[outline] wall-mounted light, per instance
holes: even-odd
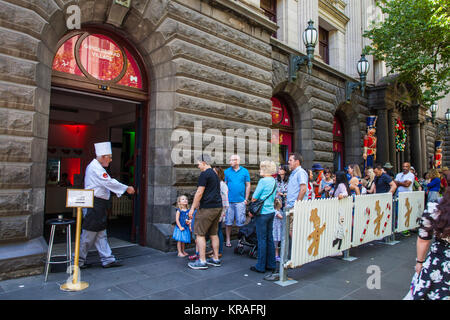
[[[430,110],[432,117],[427,117],[426,120],[427,122],[431,122],[432,124],[436,124],[435,123],[436,114],[438,110],[438,105],[435,101],[430,107]]]
[[[290,57],[289,81],[295,81],[297,77],[296,75],[301,65],[306,64],[308,69],[308,74],[311,74],[314,57],[314,50],[318,40],[318,33],[317,29],[313,25],[314,23],[311,19],[308,23],[308,26],[303,33],[302,38],[307,50],[307,56],[299,56],[291,54]]]
[[[445,114],[446,123],[440,124],[438,125],[437,132],[437,136],[440,137],[441,135],[441,130],[442,132],[445,128],[445,133],[448,134],[450,126],[450,109],[447,109],[446,113]]]
[[[353,82],[347,81],[346,84],[346,98],[347,102],[350,101],[352,92],[356,89],[360,89],[361,91],[362,96],[364,96],[366,84],[366,77],[369,70],[370,69],[370,65],[368,61],[365,57],[365,54],[361,54],[361,59],[358,61],[357,66],[357,70],[360,77],[360,81],[358,82]]]

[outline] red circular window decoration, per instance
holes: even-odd
[[[99,80],[107,81],[111,81],[117,78],[122,72],[124,65],[124,58],[123,53],[119,46],[112,40],[104,35],[94,34],[86,37],[81,43],[79,50],[80,62],[84,69],[93,77]]]
[[[280,123],[283,119],[283,108],[280,101],[277,98],[273,97],[271,98],[272,104],[272,113],[271,111],[272,117],[272,123],[275,124],[280,124]]]

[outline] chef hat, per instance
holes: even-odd
[[[94,144],[95,148],[96,156],[110,155],[112,154],[111,143],[109,142],[101,142],[103,143],[98,143]]]

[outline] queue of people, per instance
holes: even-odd
[[[228,229],[235,221],[238,226],[243,226],[247,218],[247,203],[262,203],[258,213],[248,215],[255,220],[258,252],[256,265],[250,266],[250,270],[259,273],[272,272],[265,280],[276,280],[274,274],[279,256],[279,245],[283,239],[282,231],[285,212],[294,207],[296,201],[320,198],[336,198],[341,199],[353,195],[389,192],[393,194],[416,190],[424,190],[427,195],[427,209],[424,213],[419,229],[417,245],[416,271],[409,294],[409,299],[450,299],[450,190],[447,186],[450,180],[450,170],[444,168],[440,171],[433,169],[419,180],[409,162],[403,163],[401,172],[394,177],[391,171],[392,167],[389,163],[366,167],[362,178],[358,164],[352,164],[347,167],[347,172],[338,170],[335,174],[328,168],[324,168],[319,164],[314,164],[311,171],[302,167],[303,159],[299,153],[290,153],[287,166],[282,164],[278,169],[273,161],[267,160],[260,163],[260,178],[250,200],[250,176],[248,170],[240,165],[239,155],[232,155],[228,170],[211,166],[211,158],[203,153],[197,160],[200,171],[197,188],[191,207],[187,195],[178,196],[173,238],[177,241],[178,257],[186,258],[185,245],[194,238],[197,253],[189,258],[188,268],[203,270],[211,266],[218,267],[222,266],[223,245],[231,246],[230,233],[226,232],[225,239],[222,233],[222,222]],[[123,265],[113,256],[107,241],[106,230],[106,211],[111,191],[120,196],[125,193],[135,194],[134,188],[123,184],[111,178],[105,170],[112,161],[111,142],[95,143],[96,158],[87,167],[85,179],[85,188],[94,189],[94,207],[84,211],[80,248],[79,267],[83,269],[91,267],[85,262],[88,251],[94,244],[98,251],[104,268],[119,267]],[[211,252],[206,252],[207,236],[210,240],[212,248]],[[292,237],[292,214],[291,216],[289,235]]]

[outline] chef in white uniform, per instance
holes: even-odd
[[[79,267],[83,269],[90,266],[86,264],[86,258],[89,250],[94,243],[99,254],[103,268],[122,266],[112,254],[112,252],[107,240],[106,228],[107,222],[107,212],[111,190],[119,197],[124,193],[134,194],[134,187],[125,185],[110,177],[106,170],[112,160],[111,142],[94,143],[96,156],[86,168],[85,179],[85,189],[94,189],[94,208],[83,209],[83,215],[82,232],[80,240]]]

